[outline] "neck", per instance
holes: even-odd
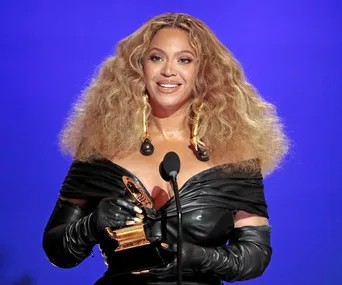
[[[188,136],[189,132],[187,121],[187,106],[184,107],[172,113],[167,113],[167,111],[163,112],[152,112],[151,116],[150,127],[150,131],[151,135],[156,136],[160,135],[166,139],[179,138],[183,138]]]

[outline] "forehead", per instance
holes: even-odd
[[[180,29],[172,28],[163,28],[156,33],[152,39],[150,43],[150,49],[155,48],[163,49],[165,51],[176,52],[180,50],[189,50],[193,52],[195,52],[194,51],[191,46],[189,41],[189,37],[187,32]]]

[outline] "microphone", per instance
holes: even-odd
[[[165,181],[169,182],[172,178],[176,178],[180,170],[180,160],[178,155],[174,152],[168,152],[165,156],[162,162],[161,162],[159,170],[162,177]]]
[[[177,284],[180,285],[182,284],[182,247],[183,243],[182,220],[182,215],[180,202],[178,185],[177,180],[177,176],[180,170],[180,160],[178,155],[174,152],[168,152],[165,156],[159,167],[159,171],[161,176],[165,181],[170,182],[171,186],[173,190],[176,203],[177,217],[177,249]]]

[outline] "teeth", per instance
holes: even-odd
[[[162,87],[167,88],[173,88],[178,87],[178,84],[158,84]]]

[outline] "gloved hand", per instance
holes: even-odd
[[[106,198],[101,201],[96,209],[88,216],[83,219],[83,223],[86,223],[91,234],[89,237],[92,242],[98,242],[105,228],[108,227],[114,230],[128,225],[132,225],[143,221],[140,218],[136,217],[136,214],[141,214],[142,210],[133,204],[124,199],[118,198]]]
[[[107,227],[117,229],[123,226],[132,224],[142,221],[135,216],[136,213],[142,213],[142,210],[123,199],[110,197],[102,200],[94,211],[87,216],[80,207],[65,200],[58,200],[45,229],[43,241],[43,247],[50,261],[55,265],[64,268],[69,268],[77,265],[89,256],[94,245],[98,243],[102,235],[106,234],[104,230]]]
[[[272,251],[270,243],[270,226],[247,226],[240,228],[235,228],[232,233],[229,240],[229,245],[211,248],[203,247],[188,243],[184,243],[182,252],[183,272],[189,270],[195,270],[204,273],[210,272],[225,281],[229,282],[247,280],[260,276],[267,267],[271,259]],[[162,279],[176,275],[177,271],[177,264],[176,259],[165,267],[150,270],[139,273],[150,275],[158,279]],[[176,246],[172,246],[166,250],[175,252],[175,258],[176,258]]]
[[[157,220],[154,220],[148,217],[144,220],[144,229],[145,235],[147,239],[150,243],[160,243],[162,240],[162,236],[161,221]]]
[[[183,243],[182,252],[182,267],[184,271],[195,269],[199,269],[203,263],[206,259],[205,252],[205,248],[189,243]],[[166,248],[162,246],[160,248],[167,252],[173,252],[175,256],[173,261],[168,264],[164,267],[151,269],[148,271],[142,272],[142,274],[147,274],[154,277],[158,278],[158,277],[163,279],[169,277],[177,275],[177,244],[173,244]]]

